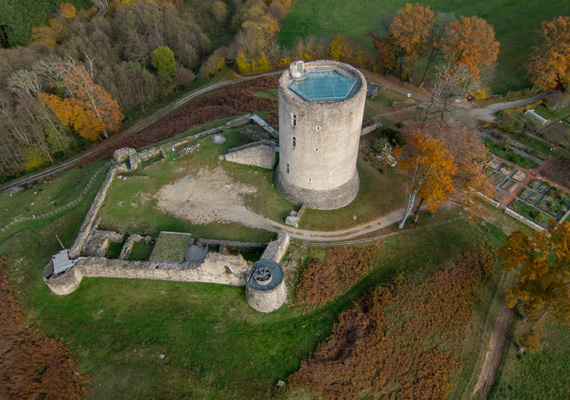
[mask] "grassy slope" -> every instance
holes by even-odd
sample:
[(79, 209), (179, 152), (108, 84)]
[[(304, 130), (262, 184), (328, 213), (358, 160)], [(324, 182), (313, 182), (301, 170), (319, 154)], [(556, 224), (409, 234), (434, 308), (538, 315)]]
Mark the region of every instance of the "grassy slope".
[[(69, 296), (61, 297), (52, 295), (41, 279), (41, 268), (58, 248), (55, 234), (59, 235), (67, 247), (72, 242), (96, 189), (95, 185), (84, 203), (57, 219), (24, 223), (0, 237), (0, 253), (8, 253), (11, 274), (28, 315), (46, 335), (64, 338), (81, 361), (82, 372), (92, 376), (88, 389), (88, 397), (93, 399), (153, 397), (167, 399), (191, 398), (248, 399), (275, 397), (275, 383), (297, 370), (302, 359), (310, 355), (319, 341), (328, 334), (339, 312), (349, 306), (365, 292), (398, 276), (410, 276), (419, 283), (435, 268), (454, 259), (465, 249), (473, 247), (482, 236), (481, 232), (464, 222), (398, 236), (380, 242), (371, 272), (355, 286), (329, 303), (316, 310), (305, 310), (287, 306), (269, 315), (262, 315), (250, 309), (243, 299), (243, 289), (213, 285), (113, 279), (85, 279), (78, 290)], [(70, 171), (55, 179), (67, 180)], [(78, 175), (78, 181), (89, 179), (84, 175)], [(459, 381), (466, 379), (463, 373)], [(159, 354), (166, 355), (162, 361)]]
[[(418, 272), (420, 267), (427, 271), (452, 259), (467, 247), (471, 247), (480, 234), (465, 222), (393, 238), (382, 242), (381, 249), (374, 261), (374, 269), (366, 278), (338, 298), (319, 309), (305, 313), (287, 306), (272, 314), (262, 315), (249, 308), (244, 300), (243, 289), (213, 285), (113, 279), (85, 279), (77, 291), (65, 297), (54, 296), (43, 283), (40, 274), (43, 265), (57, 246), (53, 235), (77, 230), (81, 212), (68, 215), (50, 226), (26, 227), (23, 234), (0, 243), (0, 252), (8, 253), (12, 274), (30, 317), (34, 319), (45, 334), (64, 338), (79, 358), (83, 371), (92, 377), (88, 387), (88, 398), (96, 399), (152, 397), (166, 399), (193, 398), (260, 399), (273, 397), (276, 380), (285, 378), (297, 369), (301, 360), (311, 354), (317, 344), (329, 331), (338, 313), (367, 291), (399, 274), (411, 274), (421, 281), (423, 272)], [(30, 247), (34, 253), (26, 262), (17, 261), (29, 252)], [(166, 355), (162, 361), (159, 354)], [(66, 236), (64, 242), (71, 242)]]
[(546, 331), (547, 335), (544, 342), (542, 352), (533, 354), (531, 353), (519, 354), (514, 344), (508, 347), (502, 373), (499, 377), (488, 399), (499, 399), (526, 400), (541, 398), (555, 400), (561, 400), (570, 398), (570, 381), (567, 376), (570, 369), (570, 360), (568, 356), (570, 352), (570, 327), (558, 325), (548, 325)]
[[(480, 2), (461, 0), (431, 0), (420, 3), (425, 6), (429, 5), (433, 10), (467, 16), (476, 15), (484, 19), (493, 26), (501, 46), (496, 74), (491, 85), (495, 93), (505, 93), (510, 90), (517, 90), (529, 85), (524, 67), (530, 47), (536, 40), (534, 30), (538, 29), (541, 21), (548, 20), (560, 15), (568, 15), (570, 11), (570, 3), (565, 0), (554, 0), (547, 3), (537, 0), (503, 0)], [(283, 45), (290, 47), (297, 36), (345, 34), (361, 41), (372, 48), (370, 39), (364, 38), (365, 33), (375, 26), (377, 17), (380, 13), (394, 13), (410, 1), (367, 0), (355, 1), (329, 0), (325, 2), (314, 0), (297, 0), (292, 6), (282, 25), (280, 40)]]

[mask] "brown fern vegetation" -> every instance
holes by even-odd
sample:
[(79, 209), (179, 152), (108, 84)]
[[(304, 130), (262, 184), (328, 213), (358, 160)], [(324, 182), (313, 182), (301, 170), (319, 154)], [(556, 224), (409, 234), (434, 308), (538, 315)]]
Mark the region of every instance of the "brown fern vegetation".
[(360, 249), (352, 247), (342, 247), (329, 250), (324, 261), (314, 260), (309, 261), (301, 276), (297, 285), (296, 294), (297, 298), (303, 302), (313, 305), (322, 304), (338, 295), (358, 281), (368, 268), (368, 260), (373, 250), (369, 249)]
[(313, 357), (302, 362), (300, 370), (289, 378), (289, 382), (293, 387), (324, 395), (328, 399), (350, 399), (366, 397), (429, 399), (444, 398), (450, 387), (450, 380), (456, 368), (461, 362), (461, 348), (467, 329), (470, 325), (480, 283), (490, 276), (494, 263), (491, 253), (483, 249), (477, 254), (467, 253), (455, 261), (455, 267), (434, 273), (422, 283), (398, 283), (380, 287), (363, 297), (357, 304), (341, 313), (330, 337), (318, 347)]
[(0, 261), (0, 399), (15, 399), (70, 400), (77, 399), (85, 392), (81, 384), (82, 379), (77, 361), (70, 355), (69, 351), (63, 343), (55, 339), (41, 337), (34, 327), (26, 326), (26, 320), (14, 295), (13, 285), (8, 279), (8, 272), (5, 268), (7, 263), (6, 256), (1, 256)]

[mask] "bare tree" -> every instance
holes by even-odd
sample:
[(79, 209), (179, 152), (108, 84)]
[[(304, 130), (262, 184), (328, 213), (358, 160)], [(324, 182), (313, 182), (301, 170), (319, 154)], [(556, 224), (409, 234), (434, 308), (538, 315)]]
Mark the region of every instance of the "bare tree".
[(479, 81), (473, 80), (467, 68), (463, 65), (452, 66), (451, 64), (445, 64), (438, 67), (436, 75), (431, 92), (431, 96), (429, 100), (420, 106), (421, 110), (421, 115), (420, 120), (422, 124), (435, 117), (439, 116), (440, 119), (445, 119), (448, 114), (454, 109), (453, 105), (454, 99), (463, 99), (471, 92), (475, 90), (479, 87)]
[(8, 85), (9, 89), (13, 92), (22, 92), (26, 93), (31, 96), (37, 97), (37, 94), (43, 90), (43, 82), (39, 73), (36, 71), (27, 68), (15, 71), (8, 79)]

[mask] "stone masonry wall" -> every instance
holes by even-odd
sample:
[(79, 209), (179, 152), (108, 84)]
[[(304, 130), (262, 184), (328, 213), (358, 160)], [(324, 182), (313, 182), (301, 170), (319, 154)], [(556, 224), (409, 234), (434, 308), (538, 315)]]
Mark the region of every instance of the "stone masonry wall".
[(94, 224), (97, 217), (98, 212), (102, 205), (113, 180), (117, 173), (118, 168), (115, 166), (110, 169), (104, 182), (100, 190), (96, 196), (87, 214), (74, 242), (69, 250), (69, 258), (72, 259), (77, 258), (80, 254), (83, 247), (88, 237), (94, 228)]
[(516, 219), (535, 230), (540, 231), (542, 231), (546, 229), (518, 213), (508, 208), (505, 209), (505, 214), (506, 214)]
[(276, 157), (274, 149), (275, 143), (268, 141), (259, 141), (246, 145), (241, 148), (232, 149), (224, 156), (224, 160), (241, 164), (257, 166), (268, 169), (273, 169), (276, 161)]
[(261, 259), (266, 259), (271, 260), (277, 263), (282, 259), (288, 248), (290, 243), (290, 236), (287, 234), (279, 231), (277, 239), (269, 243), (261, 257)]
[(44, 280), (54, 293), (60, 295), (66, 295), (76, 290), (84, 277), (93, 277), (139, 279), (161, 280), (183, 282), (196, 282), (221, 284), (235, 286), (245, 286), (246, 275), (250, 267), (247, 261), (240, 255), (225, 255), (217, 253), (208, 253), (203, 261), (197, 265), (159, 261), (129, 261), (117, 259), (109, 259), (101, 257), (80, 258), (73, 268), (57, 276), (49, 275), (51, 262), (44, 271)]

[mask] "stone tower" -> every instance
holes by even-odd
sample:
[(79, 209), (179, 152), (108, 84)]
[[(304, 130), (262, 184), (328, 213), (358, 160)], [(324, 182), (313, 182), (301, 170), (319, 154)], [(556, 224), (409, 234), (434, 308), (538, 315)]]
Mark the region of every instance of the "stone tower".
[(333, 61), (318, 61), (305, 63), (296, 60), (281, 77), (279, 83), (279, 146), (280, 158), (276, 176), (276, 184), (282, 195), (295, 204), (306, 204), (309, 208), (325, 210), (341, 208), (352, 202), (358, 193), (359, 181), (356, 165), (366, 94), (366, 81), (362, 74), (350, 65)]

